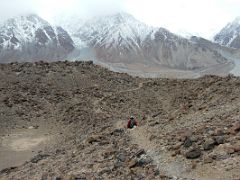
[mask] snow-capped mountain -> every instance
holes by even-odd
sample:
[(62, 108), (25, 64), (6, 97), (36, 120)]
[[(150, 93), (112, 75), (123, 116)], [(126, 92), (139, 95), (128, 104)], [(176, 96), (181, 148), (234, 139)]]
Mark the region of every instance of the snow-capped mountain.
[(20, 61), (23, 60), (29, 61), (40, 60), (51, 60), (64, 58), (68, 54), (74, 49), (74, 45), (72, 40), (68, 33), (64, 29), (60, 27), (56, 27), (52, 26), (46, 21), (34, 14), (29, 15), (21, 16), (9, 19), (0, 25), (0, 62), (6, 62), (16, 60)]
[(231, 23), (227, 24), (219, 33), (215, 35), (214, 40), (216, 42), (222, 45), (229, 47), (236, 48), (240, 48), (240, 17), (238, 17)]
[[(203, 47), (196, 42), (193, 42), (187, 39), (174, 34), (163, 28), (151, 27), (137, 20), (132, 16), (126, 13), (118, 13), (112, 15), (102, 16), (89, 19), (83, 21), (82, 19), (77, 23), (73, 30), (70, 25), (61, 24), (71, 35), (76, 44), (79, 49), (86, 48), (90, 49), (94, 54), (95, 58), (99, 61), (109, 64), (115, 63), (128, 64), (141, 64), (154, 67), (157, 66), (173, 68), (185, 70), (191, 70), (204, 68), (227, 62), (227, 59), (220, 54), (214, 49), (206, 47)], [(81, 56), (81, 58), (88, 59), (88, 57)]]
[(221, 46), (208, 41), (197, 39), (188, 39), (174, 34), (163, 28), (151, 27), (139, 21), (132, 16), (126, 13), (117, 13), (117, 14), (101, 16), (88, 19), (81, 19), (77, 17), (58, 21), (58, 26), (53, 26), (38, 16), (33, 14), (9, 19), (0, 25), (0, 62), (21, 61), (31, 61), (46, 60), (51, 61), (67, 59), (72, 60), (84, 60), (89, 59), (94, 60), (118, 71), (131, 72), (135, 71), (142, 72), (162, 71), (169, 72), (173, 70), (193, 72), (209, 72), (209, 69), (215, 72), (219, 67), (227, 69), (232, 68), (232, 61), (228, 59), (230, 53), (225, 53), (226, 49), (218, 48)]
[(150, 27), (138, 21), (132, 16), (128, 14), (124, 13), (117, 13), (117, 14), (94, 18), (89, 20), (82, 24), (80, 28), (72, 35), (77, 37), (86, 43), (93, 45), (100, 44), (106, 47), (131, 46), (140, 46), (142, 41), (149, 35), (154, 34), (155, 31), (157, 31), (157, 28)]

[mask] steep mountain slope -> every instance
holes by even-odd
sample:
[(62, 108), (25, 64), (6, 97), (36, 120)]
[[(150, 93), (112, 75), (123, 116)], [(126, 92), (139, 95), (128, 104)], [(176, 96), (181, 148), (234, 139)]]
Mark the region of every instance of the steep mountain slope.
[(108, 65), (113, 66), (119, 70), (123, 71), (125, 69), (127, 72), (131, 66), (131, 71), (146, 70), (146, 67), (150, 68), (157, 67), (162, 69), (166, 68), (183, 70), (184, 71), (202, 70), (216, 65), (229, 63), (228, 59), (223, 56), (214, 48), (203, 47), (197, 43), (176, 35), (163, 28), (158, 28), (149, 26), (137, 20), (131, 15), (124, 13), (116, 13), (118, 14), (104, 16), (95, 18), (89, 19), (84, 22), (81, 19), (78, 25), (78, 31), (76, 27), (74, 29), (67, 25), (61, 24), (72, 36), (79, 49), (85, 48), (84, 53), (85, 54), (86, 49), (93, 51), (96, 60)]
[(19, 61), (23, 60), (25, 61), (43, 60), (58, 60), (65, 57), (69, 53), (74, 49), (74, 45), (72, 40), (68, 33), (64, 29), (60, 27), (52, 27), (49, 23), (38, 16), (33, 14), (29, 14), (31, 15), (21, 16), (7, 20), (0, 26), (0, 62), (6, 62), (15, 60)]
[(240, 17), (238, 17), (231, 23), (230, 23), (226, 26), (214, 37), (214, 41), (222, 45), (235, 48), (240, 48)]

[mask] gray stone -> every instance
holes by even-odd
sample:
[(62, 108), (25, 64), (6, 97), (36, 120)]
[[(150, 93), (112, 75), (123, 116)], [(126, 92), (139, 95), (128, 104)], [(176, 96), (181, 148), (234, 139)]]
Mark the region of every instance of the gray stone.
[(223, 144), (225, 139), (224, 138), (223, 136), (218, 136), (216, 137), (215, 138), (215, 142), (217, 145), (222, 144)]
[(187, 137), (185, 141), (184, 142), (183, 146), (187, 148), (191, 146), (192, 146), (192, 142), (191, 138)]
[(146, 157), (139, 159), (137, 163), (137, 166), (141, 166), (139, 167), (144, 166), (152, 162), (152, 159), (150, 157), (146, 156)]
[(126, 155), (122, 153), (121, 153), (117, 155), (117, 159), (122, 162), (125, 162), (126, 160)]
[(215, 145), (215, 141), (214, 140), (210, 138), (211, 139), (207, 139), (204, 143), (203, 146), (204, 150), (208, 151), (209, 150), (213, 149)]
[(37, 155), (30, 160), (31, 163), (37, 163), (42, 160), (47, 158), (48, 157), (50, 156), (47, 154), (39, 154)]
[(185, 155), (185, 157), (188, 159), (195, 159), (200, 157), (202, 153), (200, 149), (201, 148), (196, 148), (189, 150)]

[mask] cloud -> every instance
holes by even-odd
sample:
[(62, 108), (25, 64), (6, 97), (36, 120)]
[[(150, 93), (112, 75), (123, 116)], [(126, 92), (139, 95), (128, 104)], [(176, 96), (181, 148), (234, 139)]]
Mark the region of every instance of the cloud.
[(240, 0), (162, 0), (86, 0), (0, 0), (0, 19), (2, 20), (19, 14), (30, 13), (37, 13), (45, 19), (51, 22), (56, 16), (64, 15), (84, 17), (96, 16), (104, 14), (109, 14), (121, 11), (125, 11), (133, 15), (138, 19), (150, 25), (166, 28), (173, 32), (177, 33), (181, 31), (203, 36), (203, 37), (208, 38), (218, 31), (229, 22), (233, 20), (235, 17), (240, 15), (239, 8), (240, 10)]
[(75, 11), (76, 13), (78, 9), (79, 10), (83, 12), (82, 14), (86, 15), (86, 14), (91, 16), (94, 15), (110, 14), (116, 12), (121, 11), (123, 8), (123, 1), (121, 0), (103, 0), (99, 1), (95, 0), (80, 0), (75, 2), (76, 6), (75, 7)]
[(119, 11), (121, 11), (123, 6), (122, 0), (0, 0), (0, 19), (3, 20), (21, 14), (31, 13), (35, 13), (39, 14), (45, 18), (50, 18), (57, 15), (58, 14), (77, 14), (81, 16), (91, 16), (103, 14), (107, 14)]
[[(175, 33), (182, 31), (188, 32), (194, 35), (200, 35), (206, 38), (210, 38), (218, 31), (225, 26), (228, 22), (233, 20), (239, 14), (240, 2), (239, 0), (230, 0), (233, 2), (228, 2), (229, 0), (172, 0), (153, 0), (141, 1), (141, 3), (137, 0), (127, 0), (128, 6), (128, 11), (133, 12), (136, 17), (149, 24), (155, 26), (159, 26), (164, 27)], [(135, 6), (137, 3), (137, 8)]]
[(49, 20), (50, 19), (57, 15), (61, 16), (67, 16), (65, 15), (73, 16), (73, 15), (81, 17), (88, 17), (115, 13), (113, 12), (118, 12), (123, 10), (123, 0), (40, 0), (36, 3), (39, 7), (38, 11), (41, 16)]
[(30, 0), (10, 0), (12, 1), (6, 0), (0, 0), (0, 20), (2, 21), (8, 18), (10, 18), (14, 16), (16, 16), (20, 14), (28, 13), (32, 13), (36, 11), (36, 8), (34, 2)]

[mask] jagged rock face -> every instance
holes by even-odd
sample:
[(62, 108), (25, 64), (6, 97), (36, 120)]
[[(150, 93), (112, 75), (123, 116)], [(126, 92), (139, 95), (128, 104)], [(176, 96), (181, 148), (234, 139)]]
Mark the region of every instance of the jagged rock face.
[(3, 23), (0, 28), (0, 62), (7, 62), (16, 60), (18, 61), (22, 61), (46, 60), (60, 60), (65, 57), (74, 49), (74, 45), (72, 40), (68, 33), (64, 29), (60, 27), (55, 27), (51, 26), (48, 22), (42, 19), (36, 15), (28, 15), (14, 18), (8, 20)]
[(201, 48), (200, 45), (195, 42), (193, 43), (189, 40), (176, 35), (163, 28), (157, 28), (149, 26), (137, 20), (131, 15), (124, 13), (118, 13), (118, 14), (95, 18), (86, 21), (80, 20), (78, 24), (78, 31), (75, 26), (74, 29), (69, 26), (62, 24), (65, 29), (70, 32), (75, 42), (79, 49), (87, 47), (94, 50), (96, 59), (106, 63), (116, 63), (131, 64), (138, 63), (153, 66), (164, 66), (177, 69), (190, 70), (202, 68), (228, 61), (214, 50), (210, 49), (207, 47)]
[(230, 23), (226, 26), (214, 37), (214, 41), (222, 45), (234, 48), (240, 48), (240, 17), (238, 17), (231, 23)]

